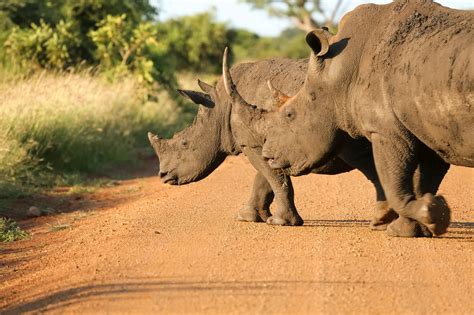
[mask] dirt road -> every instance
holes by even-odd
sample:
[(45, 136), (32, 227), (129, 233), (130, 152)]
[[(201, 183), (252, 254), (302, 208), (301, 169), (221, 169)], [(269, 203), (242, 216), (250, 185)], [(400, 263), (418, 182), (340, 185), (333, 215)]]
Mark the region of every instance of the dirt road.
[(229, 159), (211, 176), (200, 182), (180, 187), (163, 185), (156, 176), (124, 181), (118, 186), (104, 189), (71, 206), (81, 210), (25, 221), (22, 225), (30, 227), (31, 239), (1, 246), (0, 268), (0, 313), (15, 313), (21, 311), (46, 311), (54, 313), (225, 313), (235, 314), (274, 313), (288, 314), (329, 313), (474, 313), (474, 273), (473, 269), (474, 229), (474, 169), (452, 167), (439, 192), (444, 194), (453, 210), (450, 232), (439, 239), (403, 239), (387, 237), (384, 232), (369, 231), (368, 224), (374, 203), (371, 185), (357, 172), (336, 176), (311, 175), (294, 180), (298, 207), (306, 225), (300, 227), (276, 227), (263, 224), (236, 222), (235, 215), (248, 197), (254, 170), (242, 157)]

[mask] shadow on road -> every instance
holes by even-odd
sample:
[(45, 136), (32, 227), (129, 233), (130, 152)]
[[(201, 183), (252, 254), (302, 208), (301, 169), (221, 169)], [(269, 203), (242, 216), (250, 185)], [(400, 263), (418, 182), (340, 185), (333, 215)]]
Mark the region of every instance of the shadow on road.
[(363, 227), (365, 228), (369, 226), (370, 221), (368, 220), (305, 220), (304, 226), (315, 227)]
[[(305, 220), (304, 226), (309, 227), (320, 227), (343, 228), (369, 228), (370, 220)], [(448, 234), (441, 236), (441, 238), (448, 239), (455, 239), (467, 241), (474, 242), (474, 222), (451, 222), (449, 229)]]
[(275, 290), (288, 290), (288, 286), (319, 286), (323, 283), (332, 284), (363, 284), (363, 281), (283, 281), (276, 280), (274, 281), (190, 281), (168, 280), (158, 280), (141, 279), (137, 280), (130, 280), (126, 282), (114, 282), (103, 284), (82, 284), (75, 287), (66, 288), (43, 296), (35, 296), (27, 298), (26, 302), (22, 302), (5, 308), (0, 310), (0, 314), (17, 314), (27, 312), (37, 312), (58, 310), (71, 305), (78, 304), (84, 301), (95, 301), (111, 299), (135, 299), (140, 294), (151, 292), (155, 295), (180, 292), (185, 293), (194, 293), (198, 292), (209, 291), (215, 294), (225, 295), (230, 294), (235, 295), (236, 291), (245, 291), (245, 294), (254, 294), (256, 290), (260, 293), (268, 291), (269, 293)]

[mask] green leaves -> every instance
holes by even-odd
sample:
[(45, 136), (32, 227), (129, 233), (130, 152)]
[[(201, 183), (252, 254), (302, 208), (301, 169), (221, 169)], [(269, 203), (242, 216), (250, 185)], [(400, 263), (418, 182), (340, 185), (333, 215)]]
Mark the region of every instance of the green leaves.
[(153, 83), (155, 79), (154, 66), (153, 61), (148, 57), (146, 53), (151, 46), (157, 45), (156, 38), (157, 32), (155, 27), (149, 22), (145, 22), (138, 24), (135, 28), (131, 23), (127, 21), (127, 16), (124, 14), (120, 16), (108, 16), (98, 25), (98, 29), (89, 33), (90, 37), (97, 48), (96, 53), (97, 58), (102, 66), (118, 74), (129, 71), (136, 74), (143, 83)]
[(14, 63), (24, 68), (32, 70), (37, 68), (64, 69), (76, 62), (75, 53), (80, 43), (71, 27), (71, 23), (67, 23), (60, 21), (54, 29), (43, 21), (38, 25), (32, 23), (31, 28), (23, 29), (15, 26), (5, 43), (6, 52)]
[(216, 22), (214, 14), (210, 12), (189, 16), (182, 17), (170, 20), (158, 25), (158, 40), (160, 48), (163, 54), (170, 56), (177, 70), (181, 70), (219, 73), (221, 62), (223, 49), (230, 44), (229, 31), (225, 24)]
[(17, 240), (24, 239), (28, 237), (28, 233), (27, 233), (19, 228), (17, 224), (13, 220), (2, 218), (0, 218), (0, 242), (11, 242)]

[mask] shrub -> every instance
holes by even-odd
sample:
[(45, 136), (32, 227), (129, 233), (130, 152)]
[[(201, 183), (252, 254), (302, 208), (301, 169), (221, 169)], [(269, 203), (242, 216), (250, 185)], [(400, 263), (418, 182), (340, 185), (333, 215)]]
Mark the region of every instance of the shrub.
[(4, 45), (7, 53), (11, 59), (12, 63), (28, 70), (33, 70), (39, 68), (64, 69), (76, 63), (77, 61), (76, 52), (80, 44), (77, 39), (77, 35), (73, 30), (70, 23), (66, 23), (61, 20), (54, 29), (43, 21), (38, 25), (32, 23), (31, 28), (22, 29), (18, 27), (13, 28), (9, 36)]
[(16, 222), (13, 221), (9, 219), (1, 218), (0, 216), (0, 242), (11, 242), (17, 240), (24, 239), (29, 236), (28, 235), (28, 234), (17, 226)]

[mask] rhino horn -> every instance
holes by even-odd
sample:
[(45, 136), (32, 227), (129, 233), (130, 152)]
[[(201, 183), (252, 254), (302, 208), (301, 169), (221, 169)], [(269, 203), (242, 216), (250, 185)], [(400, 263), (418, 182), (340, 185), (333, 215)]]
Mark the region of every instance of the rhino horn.
[(326, 55), (329, 50), (329, 38), (333, 35), (330, 33), (325, 29), (317, 29), (309, 32), (306, 36), (306, 41), (307, 43), (313, 51), (316, 56), (319, 57)]
[(148, 138), (151, 144), (156, 151), (159, 147), (160, 147), (162, 139), (156, 135), (150, 132), (148, 132)]
[(210, 95), (203, 93), (195, 91), (178, 89), (177, 91), (182, 95), (187, 97), (196, 104), (201, 105), (208, 108), (213, 108), (215, 104), (214, 103), (211, 98)]
[(228, 48), (226, 47), (224, 51), (223, 62), (223, 78), (225, 90), (227, 94), (231, 97), (233, 104), (239, 105), (243, 105), (249, 109), (256, 109), (256, 106), (252, 105), (245, 101), (238, 91), (236, 86), (233, 81), (228, 65)]
[(272, 95), (274, 103), (274, 105), (276, 108), (277, 109), (283, 105), (290, 97), (274, 87), (270, 80), (268, 80), (267, 83), (269, 89)]
[(215, 91), (215, 87), (205, 82), (198, 79), (198, 84), (202, 91), (208, 94), (210, 94), (214, 92)]

